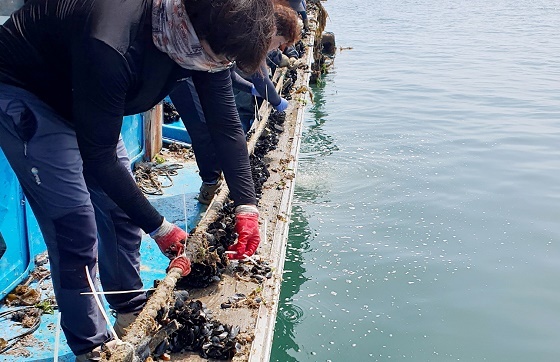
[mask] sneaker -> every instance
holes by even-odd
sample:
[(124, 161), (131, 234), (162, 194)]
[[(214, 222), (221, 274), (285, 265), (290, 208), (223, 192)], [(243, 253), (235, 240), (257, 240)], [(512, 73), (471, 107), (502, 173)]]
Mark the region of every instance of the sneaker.
[(221, 185), (221, 180), (219, 180), (214, 184), (210, 184), (203, 182), (200, 188), (200, 192), (198, 196), (198, 201), (202, 204), (209, 205), (214, 197), (214, 196), (220, 187)]
[(101, 361), (102, 353), (108, 349), (109, 350), (113, 349), (116, 345), (117, 344), (117, 340), (112, 340), (108, 342), (96, 347), (90, 352), (84, 354), (78, 355), (76, 357), (75, 361), (78, 362), (82, 362)]
[(122, 338), (126, 333), (126, 329), (135, 321), (139, 314), (139, 312), (131, 312), (129, 313), (117, 313), (116, 320), (113, 326), (114, 329), (118, 337), (122, 339)]

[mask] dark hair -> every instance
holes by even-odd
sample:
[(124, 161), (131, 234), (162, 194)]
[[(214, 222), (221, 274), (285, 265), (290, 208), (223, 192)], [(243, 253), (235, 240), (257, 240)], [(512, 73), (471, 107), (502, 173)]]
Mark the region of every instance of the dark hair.
[(299, 19), (296, 12), (292, 8), (288, 6), (283, 3), (277, 1), (274, 5), (274, 12), (276, 28), (276, 35), (283, 36), (287, 41), (288, 45), (291, 45), (296, 42), (300, 38), (301, 34), (301, 28), (299, 24)]
[(265, 57), (275, 31), (274, 9), (272, 0), (184, 0), (185, 8), (199, 39), (207, 41), (213, 52), (236, 61), (238, 67), (244, 71), (252, 73), (258, 69)]

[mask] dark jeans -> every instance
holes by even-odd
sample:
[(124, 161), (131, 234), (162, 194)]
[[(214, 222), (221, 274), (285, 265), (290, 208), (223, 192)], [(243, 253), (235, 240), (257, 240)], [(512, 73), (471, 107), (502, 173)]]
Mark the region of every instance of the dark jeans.
[(209, 183), (213, 183), (217, 181), (221, 174), (221, 167), (218, 160), (214, 144), (208, 129), (200, 101), (193, 82), (189, 77), (179, 85), (170, 95), (173, 104), (181, 116), (182, 121), (191, 139), (193, 149), (199, 170), (199, 174), (203, 182)]

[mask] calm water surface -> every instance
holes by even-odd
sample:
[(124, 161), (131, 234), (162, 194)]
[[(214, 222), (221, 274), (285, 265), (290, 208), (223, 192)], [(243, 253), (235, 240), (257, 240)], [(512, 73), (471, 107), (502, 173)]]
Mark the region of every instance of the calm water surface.
[(272, 361), (560, 361), (560, 1), (330, 0), (324, 4), (330, 15), (327, 30), (335, 32), (338, 46), (354, 48), (338, 53), (333, 72), (324, 78), (325, 84), (315, 88), (315, 103), (307, 111), (290, 238)]

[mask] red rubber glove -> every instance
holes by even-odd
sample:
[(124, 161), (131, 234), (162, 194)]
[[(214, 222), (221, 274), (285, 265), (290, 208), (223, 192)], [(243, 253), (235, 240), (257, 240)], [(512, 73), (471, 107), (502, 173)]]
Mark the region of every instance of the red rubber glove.
[(180, 228), (164, 219), (161, 226), (149, 235), (154, 239), (162, 253), (170, 259), (174, 259), (183, 252), (185, 244), (188, 234)]
[(236, 243), (229, 247), (228, 251), (234, 251), (236, 254), (228, 254), (229, 259), (244, 259), (245, 255), (252, 256), (258, 248), (260, 241), (259, 221), (258, 223), (259, 216), (258, 209), (253, 205), (241, 205), (236, 208), (236, 220), (235, 229), (238, 235), (238, 239)]
[(172, 269), (173, 268), (177, 268), (181, 269), (182, 273), (182, 277), (184, 277), (191, 273), (191, 264), (189, 259), (184, 255), (180, 255), (171, 261), (167, 270), (168, 271)]

